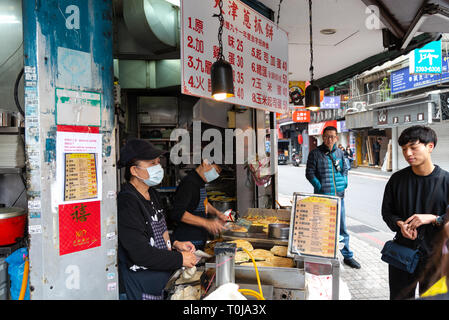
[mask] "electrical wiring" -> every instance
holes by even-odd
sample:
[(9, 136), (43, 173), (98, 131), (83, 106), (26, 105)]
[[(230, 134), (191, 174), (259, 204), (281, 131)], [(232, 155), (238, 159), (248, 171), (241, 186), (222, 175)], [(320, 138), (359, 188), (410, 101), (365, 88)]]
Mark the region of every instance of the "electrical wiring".
[(243, 248), (242, 248), (250, 257), (253, 263), (256, 274), (258, 284), (259, 292), (249, 289), (239, 289), (238, 291), (243, 294), (250, 295), (255, 297), (259, 300), (265, 300), (262, 290), (259, 273), (258, 270), (257, 265), (253, 256), (247, 249)]
[(18, 300), (24, 300), (24, 299), (26, 292), (28, 282), (29, 266), (29, 260), (27, 256), (25, 259), (25, 262), (24, 271), (23, 275), (21, 288)]

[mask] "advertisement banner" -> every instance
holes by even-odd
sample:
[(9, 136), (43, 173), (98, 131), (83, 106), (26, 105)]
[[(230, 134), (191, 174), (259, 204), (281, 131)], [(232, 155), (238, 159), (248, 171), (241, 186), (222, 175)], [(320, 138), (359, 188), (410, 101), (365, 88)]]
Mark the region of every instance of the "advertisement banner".
[(410, 74), (409, 67), (405, 67), (391, 73), (390, 77), (391, 93), (395, 94), (419, 88), (425, 87), (442, 83), (449, 81), (448, 56), (443, 57), (442, 72), (441, 74)]
[[(222, 38), (223, 51), (224, 59), (231, 64), (234, 74), (234, 97), (225, 100), (226, 103), (247, 106), (273, 112), (283, 113), (287, 111), (289, 100), (288, 71), (288, 37), (286, 32), (278, 27), (271, 21), (240, 1), (236, 0), (224, 1), (222, 12), (224, 19)], [(181, 69), (181, 89), (183, 94), (196, 96), (211, 99), (211, 85), (210, 68), (220, 55), (218, 39), (219, 19), (212, 16), (219, 13), (219, 1), (213, 0), (181, 0), (181, 59), (183, 63)]]
[(329, 121), (317, 123), (313, 123), (308, 125), (308, 131), (310, 136), (315, 135), (321, 135), (323, 132), (324, 128), (331, 126), (337, 128), (338, 124), (337, 125), (337, 120), (331, 120), (333, 121)]
[(296, 106), (304, 106), (305, 88), (305, 81), (289, 81), (289, 93), (290, 99), (289, 103)]
[(441, 40), (438, 41), (434, 41), (427, 44), (421, 48), (416, 49), (411, 52), (409, 60), (409, 70), (410, 74), (442, 74), (442, 51)]
[(304, 110), (298, 110), (294, 111), (292, 116), (293, 122), (307, 123), (310, 122), (310, 111)]
[(340, 96), (324, 96), (323, 100), (322, 100), (320, 105), (320, 109), (339, 109), (340, 107)]

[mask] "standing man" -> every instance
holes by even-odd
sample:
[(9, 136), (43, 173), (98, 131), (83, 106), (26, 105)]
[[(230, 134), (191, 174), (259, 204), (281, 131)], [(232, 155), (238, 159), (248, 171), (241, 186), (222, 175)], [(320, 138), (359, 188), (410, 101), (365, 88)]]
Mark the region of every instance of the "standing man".
[[(437, 144), (437, 137), (433, 129), (423, 126), (413, 126), (404, 130), (397, 141), (402, 148), (403, 155), (409, 166), (393, 174), (386, 185), (382, 206), (382, 215), (383, 219), (391, 230), (396, 232), (395, 241), (399, 244), (414, 249), (419, 247), (421, 256), (414, 273), (412, 274), (389, 265), (389, 275), (390, 299), (414, 299), (418, 279), (424, 270), (433, 249), (435, 237), (442, 228), (444, 214), (448, 205), (449, 187), (449, 173), (432, 163), (431, 154)], [(428, 283), (428, 279), (424, 279), (419, 282), (419, 294), (424, 293), (432, 284)]]
[[(205, 159), (196, 169), (191, 171), (187, 176), (183, 178), (176, 191), (173, 203), (173, 207), (169, 215), (171, 219), (178, 223), (173, 234), (175, 240), (180, 241), (189, 241), (193, 243), (197, 249), (203, 250), (208, 238), (208, 234), (217, 234), (222, 231), (228, 218), (221, 212), (208, 203), (205, 184), (210, 182), (218, 178), (220, 169), (217, 165), (211, 164)], [(209, 216), (214, 216), (218, 219), (210, 219)]]
[(306, 177), (314, 188), (314, 193), (319, 194), (333, 195), (341, 198), (340, 234), (343, 239), (344, 246), (341, 252), (344, 258), (344, 263), (352, 268), (361, 269), (360, 265), (353, 257), (353, 253), (349, 247), (349, 235), (346, 226), (345, 217), (344, 192), (348, 184), (347, 174), (349, 169), (345, 161), (343, 151), (337, 148), (336, 142), (338, 141), (337, 130), (334, 126), (327, 126), (322, 133), (323, 143), (309, 154), (306, 167)]
[(378, 137), (379, 138), (376, 138), (373, 144), (374, 161), (374, 165), (377, 167), (379, 166), (380, 162), (380, 154), (381, 144), (382, 139)]

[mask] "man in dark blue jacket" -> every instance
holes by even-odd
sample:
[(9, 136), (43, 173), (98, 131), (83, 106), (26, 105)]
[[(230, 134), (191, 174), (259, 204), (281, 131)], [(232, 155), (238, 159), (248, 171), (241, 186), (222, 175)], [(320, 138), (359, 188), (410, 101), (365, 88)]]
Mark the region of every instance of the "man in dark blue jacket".
[(353, 258), (353, 253), (349, 247), (349, 235), (346, 226), (345, 217), (344, 192), (348, 184), (348, 180), (347, 176), (349, 168), (344, 158), (344, 152), (337, 147), (336, 143), (338, 139), (336, 127), (328, 126), (323, 130), (323, 143), (316, 149), (311, 152), (308, 157), (306, 169), (306, 177), (314, 188), (314, 193), (330, 195), (341, 197), (340, 233), (344, 246), (341, 252), (344, 258), (344, 263), (353, 268), (361, 268), (360, 264)]

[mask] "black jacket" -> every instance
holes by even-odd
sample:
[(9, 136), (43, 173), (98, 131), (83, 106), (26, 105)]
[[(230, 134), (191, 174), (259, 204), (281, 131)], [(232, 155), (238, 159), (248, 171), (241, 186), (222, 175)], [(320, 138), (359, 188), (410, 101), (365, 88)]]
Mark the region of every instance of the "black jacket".
[[(151, 238), (154, 237), (154, 232), (151, 227), (150, 215), (155, 214), (154, 210), (149, 204), (147, 200), (136, 190), (132, 184), (127, 183), (122, 186), (122, 190), (118, 195), (118, 235), (119, 249), (122, 249), (128, 261), (127, 262), (128, 267), (136, 266), (154, 270), (175, 270), (181, 268), (183, 260), (182, 254), (176, 251), (165, 250), (156, 248), (150, 245)], [(150, 196), (154, 203), (161, 208), (159, 195), (153, 188), (149, 188)], [(159, 219), (164, 219), (163, 214), (159, 214)]]
[(398, 242), (411, 248), (415, 247), (421, 242), (424, 255), (429, 256), (434, 244), (434, 238), (441, 229), (431, 224), (423, 225), (418, 228), (419, 238), (414, 241), (403, 237), (400, 229), (397, 225), (398, 220), (404, 221), (414, 214), (425, 214), (444, 215), (448, 206), (449, 190), (449, 173), (437, 166), (431, 174), (427, 176), (419, 176), (415, 174), (410, 166), (393, 174), (386, 185), (382, 205), (382, 215), (383, 219), (391, 230), (397, 233), (396, 235)]

